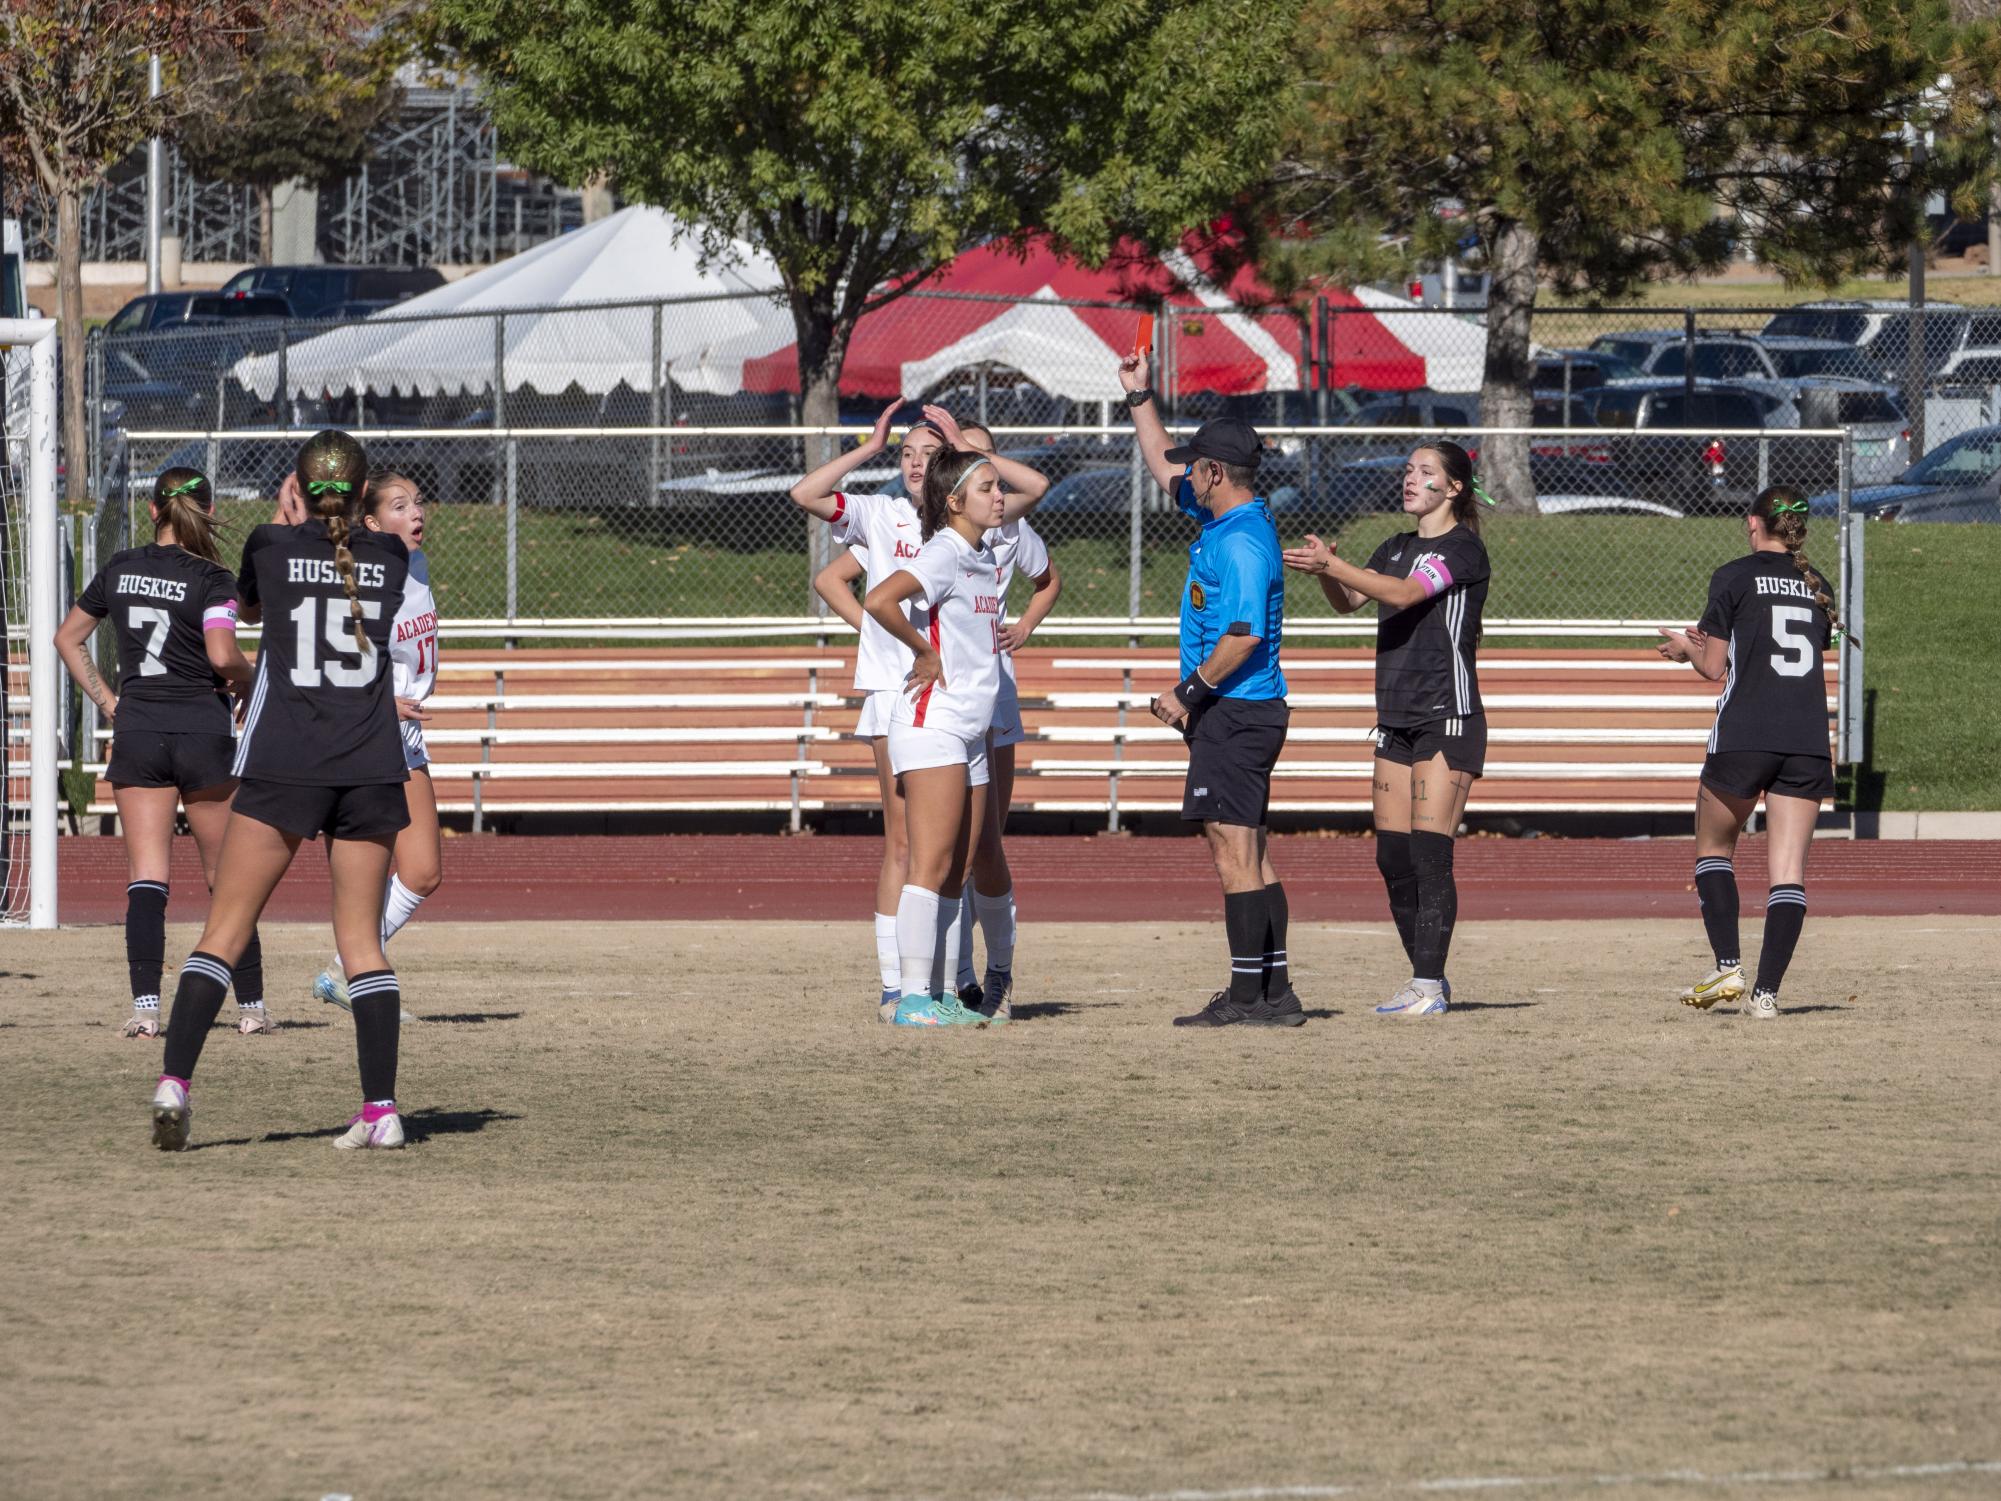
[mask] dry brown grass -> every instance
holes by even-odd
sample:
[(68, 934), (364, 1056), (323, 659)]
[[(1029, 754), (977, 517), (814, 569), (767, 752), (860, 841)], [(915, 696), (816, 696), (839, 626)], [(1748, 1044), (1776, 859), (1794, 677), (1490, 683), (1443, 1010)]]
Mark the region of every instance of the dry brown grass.
[[(1029, 1019), (1001, 1032), (911, 1035), (874, 1024), (866, 928), (805, 925), (414, 926), (396, 946), (422, 1024), (405, 1029), (403, 1103), (428, 1138), (407, 1153), (353, 1158), (328, 1146), (356, 1093), (347, 1021), (301, 997), (274, 1038), (214, 1033), (197, 1082), (196, 1152), (167, 1158), (145, 1145), (155, 1045), (119, 1040), (121, 957), (115, 929), (0, 939), (0, 1039), (10, 1111), (0, 1183), (0, 1379), (7, 1394), (0, 1495), (31, 1496), (1031, 1496), (1305, 1484), (1397, 1489), (1424, 1476), (1566, 1476), (1535, 1495), (1580, 1493), (1585, 1475), (1692, 1467), (1718, 1472), (2001, 1458), (2001, 1129), (1995, 1115), (2001, 923), (1813, 920), (1777, 1025), (1685, 1011), (1668, 996), (1702, 954), (1687, 924), (1468, 924), (1454, 962), (1464, 1007), (1441, 1023), (1380, 1022), (1364, 1014), (1396, 977), (1384, 926), (1300, 926), (1292, 938), (1308, 1008), (1337, 1011), (1290, 1035), (1172, 1032), (1166, 1018), (1220, 968), (1217, 928), (1068, 925), (1028, 931), (1020, 978)], [(1779, 1487), (1842, 1496), (1991, 1494), (1993, 1474)], [(309, 977), (325, 944), (298, 927), (267, 936), (271, 974)]]

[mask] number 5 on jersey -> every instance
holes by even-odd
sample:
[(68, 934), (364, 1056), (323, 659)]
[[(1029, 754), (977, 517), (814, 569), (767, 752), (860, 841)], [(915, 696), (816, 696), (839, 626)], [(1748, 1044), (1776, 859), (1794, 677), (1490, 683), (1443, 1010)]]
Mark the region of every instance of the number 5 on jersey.
[[(374, 680), (377, 669), (377, 649), (371, 640), (363, 653), (353, 645), (351, 603), (342, 597), (302, 599), (289, 616), (296, 626), (295, 663), (290, 672), (291, 683), (302, 688), (318, 688), (324, 682), (336, 687), (364, 687)], [(358, 602), (363, 619), (380, 619), (382, 606), (379, 600), (365, 599)], [(330, 651), (324, 663), (316, 661), (318, 645), (323, 639)]]
[[(1811, 669), (1817, 654), (1809, 633), (1818, 611), (1798, 606), (1773, 605), (1772, 609), (1771, 632), (1773, 640), (1780, 650), (1770, 658), (1773, 669), (1782, 676), (1796, 677), (1806, 675)], [(1796, 635), (1793, 627), (1802, 628)]]

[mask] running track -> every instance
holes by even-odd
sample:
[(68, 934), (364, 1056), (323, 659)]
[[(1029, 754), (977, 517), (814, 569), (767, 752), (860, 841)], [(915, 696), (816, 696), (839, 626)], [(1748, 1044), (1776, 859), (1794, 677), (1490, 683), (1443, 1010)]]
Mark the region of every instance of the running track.
[[(871, 837), (693, 836), (506, 837), (486, 835), (446, 839), (444, 887), (424, 906), (423, 918), (435, 921), (726, 919), (862, 919), (871, 907), (880, 843)], [(1692, 841), (1474, 839), (1459, 841), (1456, 858), (1464, 918), (1695, 918)], [(1221, 916), (1218, 890), (1201, 843), (1193, 837), (1021, 837), (1007, 842), (1022, 914), (1027, 921), (1211, 921)], [(1833, 841), (1816, 844), (1807, 879), (1814, 915), (2001, 915), (2001, 841)], [(1371, 838), (1301, 836), (1274, 838), (1273, 851), (1295, 916), (1305, 921), (1374, 920), (1387, 916)], [(106, 836), (62, 839), (59, 915), (65, 924), (121, 922), (126, 874), (122, 842)], [(267, 912), (273, 920), (326, 920), (328, 904), (325, 862), (311, 848), (303, 849)], [(201, 909), (202, 882), (192, 841), (175, 842), (173, 919), (191, 921)], [(1762, 838), (1743, 843), (1736, 863), (1748, 913), (1758, 912), (1766, 879)]]

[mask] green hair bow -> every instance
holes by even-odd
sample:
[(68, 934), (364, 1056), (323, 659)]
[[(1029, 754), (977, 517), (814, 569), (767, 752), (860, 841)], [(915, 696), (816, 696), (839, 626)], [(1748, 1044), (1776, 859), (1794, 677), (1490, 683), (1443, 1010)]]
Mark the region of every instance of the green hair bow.
[(1493, 497), (1483, 487), (1477, 475), (1474, 475), (1471, 481), (1472, 490), (1478, 500), (1489, 507), (1493, 507), (1497, 504)]
[(207, 485), (204, 477), (197, 475), (165, 491), (162, 498), (171, 499), (190, 493)]
[(309, 494), (315, 497), (331, 492), (341, 495), (348, 495), (353, 489), (352, 483), (344, 480), (314, 480), (308, 482), (306, 487)]
[(1808, 502), (1804, 500), (1793, 502), (1774, 502), (1772, 509), (1773, 513), (1795, 513), (1804, 514), (1808, 512), (1809, 508)]

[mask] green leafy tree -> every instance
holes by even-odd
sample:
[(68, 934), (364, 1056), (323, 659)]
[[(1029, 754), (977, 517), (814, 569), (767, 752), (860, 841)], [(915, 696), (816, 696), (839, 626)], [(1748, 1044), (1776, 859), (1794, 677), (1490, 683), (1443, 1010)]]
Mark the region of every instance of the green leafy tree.
[(183, 158), (201, 176), (254, 189), (259, 207), (259, 259), (268, 264), (272, 257), (272, 193), (278, 185), (297, 178), (325, 188), (357, 172), (368, 158), (370, 132), (400, 105), (402, 94), (394, 75), (415, 44), (402, 7), (364, 0), (341, 10), (293, 17), (259, 37), (239, 66), (234, 66), (208, 90), (206, 107), (181, 119), (177, 134)]
[(1160, 244), (1209, 222), (1267, 169), (1278, 144), (1295, 11), (1267, 0), (941, 0), (921, 6), (874, 0), (438, 0), (441, 40), (484, 77), (503, 147), (512, 158), (574, 184), (604, 172), (626, 197), (660, 205), (700, 230), (710, 253), (742, 235), (776, 260), (797, 330), (803, 420), (817, 426), (836, 420), (838, 376), (857, 320), (921, 278), (977, 243), (1042, 228), (1085, 260), (1106, 257), (1123, 231)]
[[(1791, 280), (1824, 281), (1882, 264), (1916, 232), (1925, 189), (1941, 184), (1970, 205), (1982, 200), (1991, 166), (1992, 34), (1956, 25), (1941, 0), (1543, 0), (1308, 0), (1298, 32), (1302, 89), (1268, 222), (1281, 230), (1272, 261), (1289, 272), (1374, 273), (1387, 235), (1417, 260), (1443, 255), (1470, 229), (1490, 274), (1482, 421), (1495, 426), (1528, 426), (1532, 370), (1531, 322), (1539, 284), (1615, 297), (1646, 278), (1718, 268), (1739, 239)], [(1531, 504), (1527, 441), (1489, 439), (1483, 462), (1503, 503)], [(1913, 121), (1936, 130), (1938, 148), (1914, 184), (1903, 125)], [(1463, 206), (1464, 218), (1440, 219), (1448, 200)]]

